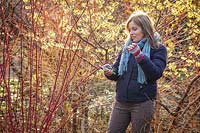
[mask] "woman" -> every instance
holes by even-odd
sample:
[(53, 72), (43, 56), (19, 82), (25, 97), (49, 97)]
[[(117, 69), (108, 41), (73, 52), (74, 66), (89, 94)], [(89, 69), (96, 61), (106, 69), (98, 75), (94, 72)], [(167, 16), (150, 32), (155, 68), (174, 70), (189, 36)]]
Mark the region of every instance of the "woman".
[(132, 127), (132, 133), (141, 133), (150, 132), (150, 123), (153, 117), (154, 109), (154, 105), (156, 97), (157, 89), (157, 85), (156, 81), (161, 77), (164, 70), (166, 66), (167, 54), (166, 48), (160, 43), (160, 39), (159, 34), (155, 32), (153, 25), (151, 20), (147, 14), (141, 11), (132, 14), (127, 21), (126, 25), (126, 29), (128, 32), (128, 37), (118, 57), (113, 65), (111, 66), (108, 64), (104, 65), (104, 68), (106, 67), (110, 69), (104, 69), (104, 73), (108, 79), (116, 81), (116, 98), (113, 109), (111, 115), (108, 129), (107, 133), (125, 133), (128, 126), (131, 121)]

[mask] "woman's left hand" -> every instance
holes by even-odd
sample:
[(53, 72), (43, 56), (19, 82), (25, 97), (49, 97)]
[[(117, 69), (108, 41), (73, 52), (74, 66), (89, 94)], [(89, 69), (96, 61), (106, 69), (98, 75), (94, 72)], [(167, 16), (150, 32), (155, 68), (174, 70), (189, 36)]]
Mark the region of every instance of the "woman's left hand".
[(136, 43), (132, 43), (132, 45), (128, 46), (127, 50), (134, 55), (137, 62), (139, 62), (144, 56), (144, 55), (140, 48)]
[(128, 46), (127, 50), (128, 48), (128, 52), (129, 51), (135, 56), (136, 56), (141, 52), (140, 48), (136, 43), (132, 43), (132, 45)]

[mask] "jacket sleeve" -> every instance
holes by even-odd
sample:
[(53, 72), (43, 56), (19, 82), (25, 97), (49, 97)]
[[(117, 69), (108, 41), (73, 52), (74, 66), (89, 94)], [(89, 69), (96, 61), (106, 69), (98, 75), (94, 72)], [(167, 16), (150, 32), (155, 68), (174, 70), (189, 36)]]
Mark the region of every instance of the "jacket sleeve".
[(118, 70), (121, 57), (122, 51), (122, 49), (115, 60), (114, 64), (112, 65), (112, 69), (114, 73), (115, 74), (113, 74), (110, 76), (105, 75), (107, 79), (115, 81), (117, 81), (120, 76), (118, 74)]
[(139, 62), (139, 64), (143, 70), (144, 73), (147, 79), (147, 82), (154, 82), (159, 79), (162, 75), (167, 63), (167, 52), (166, 48), (162, 45), (160, 45), (158, 49), (154, 49), (153, 53), (152, 51), (151, 59), (150, 60), (147, 56), (143, 56), (145, 57)]

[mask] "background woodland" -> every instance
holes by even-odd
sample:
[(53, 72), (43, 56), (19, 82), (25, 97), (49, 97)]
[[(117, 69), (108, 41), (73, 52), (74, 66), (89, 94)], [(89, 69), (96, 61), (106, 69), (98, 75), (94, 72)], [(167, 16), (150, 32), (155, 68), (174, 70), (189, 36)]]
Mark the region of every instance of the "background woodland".
[(158, 95), (156, 103), (156, 111), (152, 125), (153, 130), (157, 133), (168, 132), (182, 132), (199, 133), (200, 129), (200, 39), (200, 2), (197, 0), (146, 0), (144, 1), (136, 0), (31, 0), (0, 0), (0, 108), (0, 132), (28, 132), (91, 133), (105, 133), (107, 127), (115, 92), (115, 82), (110, 81), (105, 78), (102, 71), (99, 66), (108, 63), (113, 63), (118, 53), (126, 38), (125, 29), (125, 23), (129, 16), (133, 11), (140, 10), (147, 11), (154, 21), (156, 29), (160, 34), (164, 44), (167, 48), (168, 52), (168, 64), (162, 78), (158, 83)]

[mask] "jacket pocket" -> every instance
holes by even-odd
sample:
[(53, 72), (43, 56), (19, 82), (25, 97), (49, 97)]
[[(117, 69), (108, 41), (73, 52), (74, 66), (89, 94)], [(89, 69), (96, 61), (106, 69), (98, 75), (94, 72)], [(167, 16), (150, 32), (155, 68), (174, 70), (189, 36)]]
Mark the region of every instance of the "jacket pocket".
[(137, 100), (142, 99), (143, 95), (142, 91), (141, 90), (139, 82), (138, 84), (136, 80), (131, 80), (131, 81), (128, 87), (128, 93), (127, 91), (128, 96), (128, 100), (132, 101), (133, 99), (134, 101)]

